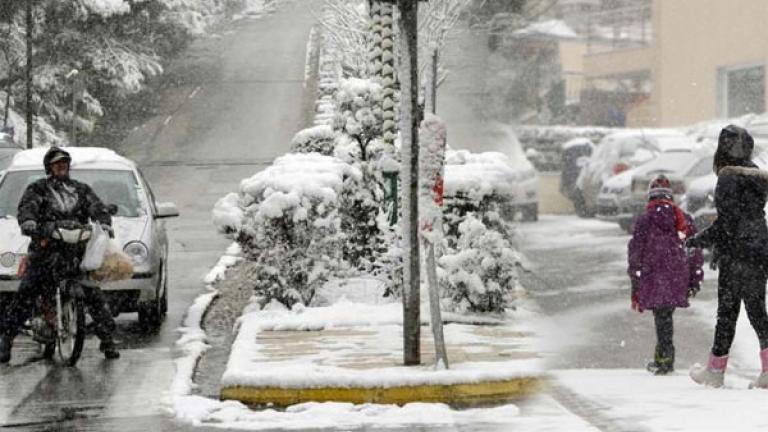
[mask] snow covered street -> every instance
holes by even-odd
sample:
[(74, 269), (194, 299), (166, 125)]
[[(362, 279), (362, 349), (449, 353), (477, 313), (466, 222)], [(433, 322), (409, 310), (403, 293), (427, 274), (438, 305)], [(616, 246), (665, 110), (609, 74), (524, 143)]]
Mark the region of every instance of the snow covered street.
[(555, 378), (552, 393), (555, 399), (588, 421), (604, 430), (691, 431), (714, 430), (762, 431), (768, 424), (768, 416), (761, 412), (768, 401), (768, 392), (748, 389), (748, 385), (759, 373), (758, 342), (744, 312), (740, 318), (724, 389), (703, 388), (693, 383), (687, 375), (690, 367), (697, 362), (704, 362), (711, 346), (715, 320), (717, 273), (706, 268), (704, 287), (688, 309), (678, 309), (675, 313), (676, 372), (668, 376), (658, 378), (645, 371), (645, 364), (651, 360), (655, 339), (652, 314), (638, 314), (629, 308), (629, 284), (626, 274), (626, 244), (629, 239), (615, 224), (569, 216), (545, 216), (538, 224), (521, 225), (523, 250), (533, 271), (523, 277), (529, 294), (541, 308), (542, 319), (535, 327), (539, 329), (548, 368)]

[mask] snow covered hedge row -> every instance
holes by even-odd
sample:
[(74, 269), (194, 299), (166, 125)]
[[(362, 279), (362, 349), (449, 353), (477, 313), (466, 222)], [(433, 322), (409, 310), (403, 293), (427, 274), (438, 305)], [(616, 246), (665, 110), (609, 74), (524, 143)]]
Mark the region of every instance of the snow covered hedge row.
[(304, 154), (288, 154), (279, 158), (268, 168), (241, 182), (239, 193), (232, 193), (219, 200), (214, 209), (214, 223), (220, 231), (232, 237), (241, 245), (246, 262), (246, 270), (257, 294), (269, 300), (275, 299), (290, 307), (296, 303), (310, 304), (316, 290), (332, 275), (344, 267), (343, 256), (346, 236), (342, 231), (342, 217), (341, 198), (350, 182), (363, 178), (360, 171), (339, 159), (314, 153)]

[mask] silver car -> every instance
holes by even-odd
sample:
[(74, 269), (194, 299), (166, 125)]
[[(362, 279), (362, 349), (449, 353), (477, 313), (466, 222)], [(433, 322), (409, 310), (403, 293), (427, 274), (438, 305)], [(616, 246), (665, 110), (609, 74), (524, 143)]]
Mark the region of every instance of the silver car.
[(658, 153), (678, 149), (690, 149), (696, 144), (679, 131), (671, 129), (628, 129), (615, 132), (606, 136), (600, 141), (588, 162), (581, 170), (577, 179), (573, 196), (574, 204), (580, 216), (592, 217), (598, 212), (598, 196), (601, 192), (604, 183), (611, 177), (653, 159)]
[[(72, 157), (71, 177), (90, 185), (98, 196), (107, 204), (117, 207), (113, 220), (116, 243), (132, 258), (134, 265), (134, 276), (128, 280), (104, 283), (101, 287), (114, 315), (124, 312), (138, 312), (139, 320), (148, 327), (160, 326), (165, 317), (168, 302), (167, 281), (168, 243), (163, 219), (180, 215), (173, 203), (157, 203), (148, 183), (134, 163), (110, 150), (99, 148), (66, 148)], [(42, 164), (43, 156), (47, 148), (20, 151), (6, 171), (0, 174), (0, 295), (16, 292), (19, 283), (17, 272), (21, 259), (25, 256), (30, 239), (21, 234), (16, 218), (17, 206), (26, 187), (34, 181), (45, 176)]]

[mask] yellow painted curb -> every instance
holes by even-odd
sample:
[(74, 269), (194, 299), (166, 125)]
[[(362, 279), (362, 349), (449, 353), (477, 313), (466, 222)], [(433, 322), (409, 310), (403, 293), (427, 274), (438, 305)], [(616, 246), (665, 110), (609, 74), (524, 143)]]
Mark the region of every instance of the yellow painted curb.
[(367, 403), (396, 404), (400, 405), (415, 402), (440, 402), (450, 404), (470, 405), (505, 401), (516, 399), (535, 393), (543, 387), (543, 379), (539, 377), (523, 377), (508, 380), (448, 385), (403, 386), (384, 388), (342, 388), (338, 387), (306, 388), (248, 387), (241, 386), (223, 387), (220, 397), (224, 400), (237, 400), (247, 404), (255, 405), (272, 404), (278, 406), (285, 406), (308, 402), (347, 402), (357, 404)]

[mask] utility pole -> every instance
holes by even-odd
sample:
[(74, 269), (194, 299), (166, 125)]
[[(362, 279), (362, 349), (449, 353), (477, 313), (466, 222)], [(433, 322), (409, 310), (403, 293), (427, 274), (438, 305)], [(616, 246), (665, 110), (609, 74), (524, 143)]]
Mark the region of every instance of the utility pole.
[(26, 108), (27, 138), (27, 148), (29, 149), (33, 148), (33, 127), (32, 92), (32, 52), (33, 10), (33, 0), (26, 0)]
[(420, 348), (420, 264), (418, 220), (418, 168), (419, 156), (418, 133), (419, 129), (418, 78), (418, 25), (418, 0), (398, 0), (399, 12), (398, 19), (401, 32), (401, 57), (404, 72), (401, 77), (401, 110), (400, 127), (402, 143), (401, 179), (403, 194), (403, 217), (401, 224), (404, 246), (403, 304), (404, 308), (403, 334), (404, 338), (404, 365), (417, 365), (421, 363)]

